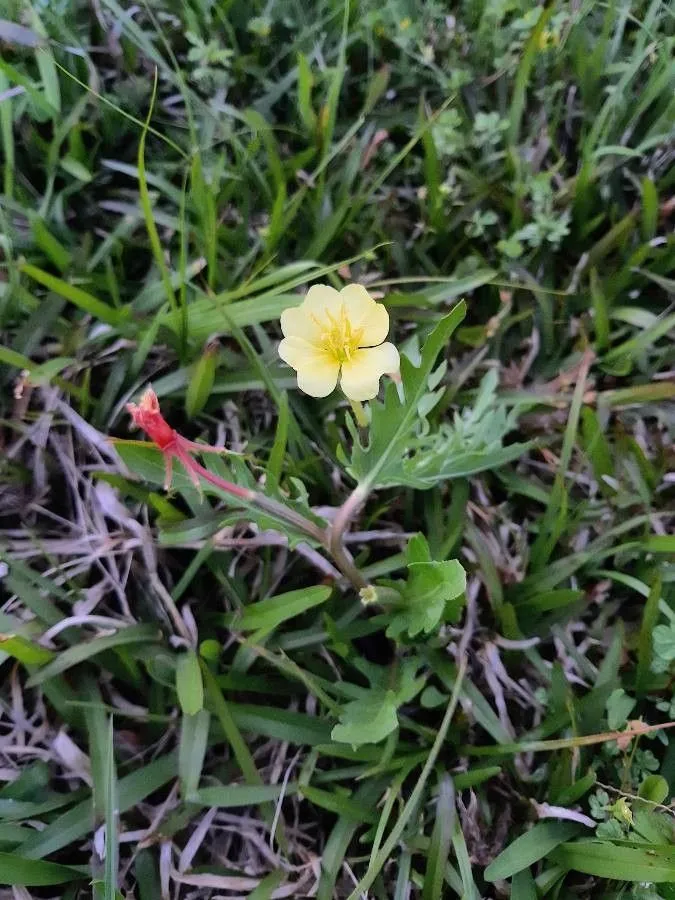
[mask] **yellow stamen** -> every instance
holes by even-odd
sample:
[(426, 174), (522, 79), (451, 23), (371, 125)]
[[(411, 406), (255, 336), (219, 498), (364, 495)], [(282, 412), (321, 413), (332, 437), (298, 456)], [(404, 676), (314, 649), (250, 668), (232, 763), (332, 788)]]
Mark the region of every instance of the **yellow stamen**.
[(354, 328), (348, 317), (344, 303), (341, 303), (337, 317), (325, 309), (323, 320), (312, 314), (311, 319), (321, 330), (319, 342), (323, 350), (330, 354), (341, 364), (351, 359), (359, 348), (363, 335), (363, 328)]

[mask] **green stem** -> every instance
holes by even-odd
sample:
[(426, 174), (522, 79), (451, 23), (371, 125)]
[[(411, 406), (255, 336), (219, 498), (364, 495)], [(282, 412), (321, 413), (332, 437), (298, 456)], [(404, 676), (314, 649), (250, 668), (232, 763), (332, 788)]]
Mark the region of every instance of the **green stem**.
[(184, 465), (188, 465), (188, 469), (214, 486), (232, 495), (237, 499), (253, 506), (285, 522), (304, 533), (325, 548), (332, 557), (337, 567), (347, 580), (358, 590), (368, 586), (367, 582), (356, 567), (344, 546), (343, 534), (351, 518), (363, 499), (358, 487), (339, 510), (333, 525), (329, 530), (325, 531), (305, 516), (260, 492), (240, 487), (224, 479), (207, 469), (191, 458), (179, 457)]
[[(161, 443), (157, 444), (165, 459), (167, 486), (171, 480), (173, 458), (179, 460), (197, 488), (201, 488), (200, 479), (229, 494), (245, 505), (253, 506), (288, 524), (312, 539), (327, 551), (342, 574), (359, 591), (370, 585), (359, 571), (345, 547), (343, 538), (352, 518), (365, 500), (368, 490), (359, 484), (339, 509), (332, 525), (324, 529), (304, 515), (265, 494), (232, 482), (211, 471), (194, 458), (193, 453), (221, 452), (220, 448), (200, 445), (184, 438), (168, 426), (157, 410), (158, 421), (152, 423), (153, 429), (161, 439)], [(362, 404), (357, 401), (350, 401), (359, 424), (366, 425), (367, 421)], [(184, 625), (176, 609), (174, 617)], [(167, 429), (169, 436), (166, 440)]]
[(302, 514), (290, 509), (277, 501), (259, 492), (253, 492), (249, 502), (260, 509), (285, 521), (321, 544), (325, 544), (325, 535), (323, 529)]
[(343, 505), (339, 508), (328, 534), (327, 548), (337, 565), (355, 587), (360, 590), (369, 586), (368, 582), (363, 576), (355, 565), (344, 545), (344, 536), (354, 516), (365, 500), (368, 493), (359, 484), (352, 492)]

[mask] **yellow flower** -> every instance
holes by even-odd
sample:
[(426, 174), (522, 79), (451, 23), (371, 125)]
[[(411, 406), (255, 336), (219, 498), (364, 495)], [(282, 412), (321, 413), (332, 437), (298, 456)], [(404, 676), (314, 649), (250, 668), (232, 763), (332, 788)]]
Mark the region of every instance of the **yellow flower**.
[(310, 288), (302, 304), (284, 311), (281, 317), (281, 326), (284, 337), (279, 346), (279, 356), (297, 372), (299, 388), (312, 397), (326, 397), (334, 390), (339, 379), (343, 391), (350, 400), (359, 401), (370, 400), (377, 395), (380, 377), (386, 373), (396, 373), (399, 368), (399, 355), (395, 346), (385, 341), (389, 328), (389, 316), (384, 306), (374, 301), (362, 285), (351, 284), (339, 291), (327, 285), (315, 285)]

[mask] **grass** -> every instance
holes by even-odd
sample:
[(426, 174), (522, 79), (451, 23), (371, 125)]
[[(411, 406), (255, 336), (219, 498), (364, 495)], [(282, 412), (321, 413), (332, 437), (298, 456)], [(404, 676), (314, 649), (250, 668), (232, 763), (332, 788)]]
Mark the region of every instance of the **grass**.
[[(244, 4), (234, 0), (122, 4), (114, 0), (7, 0), (0, 21), (0, 250), (0, 573), (0, 885), (0, 898), (274, 898), (675, 898), (673, 691), (675, 624), (673, 509), (674, 347), (673, 143), (675, 19), (665, 2), (559, 3), (434, 2)], [(279, 317), (313, 283), (342, 284), (359, 280), (386, 304), (403, 361), (401, 393), (391, 383), (370, 406), (370, 438), (354, 422), (344, 397), (308, 398), (278, 359)], [(203, 458), (209, 471), (269, 498), (243, 506), (209, 482), (201, 498), (180, 468), (167, 495), (161, 457), (146, 444), (130, 441), (125, 408), (151, 382), (171, 425), (193, 440), (226, 445), (240, 455)], [(354, 585), (376, 585), (376, 602), (364, 606)]]

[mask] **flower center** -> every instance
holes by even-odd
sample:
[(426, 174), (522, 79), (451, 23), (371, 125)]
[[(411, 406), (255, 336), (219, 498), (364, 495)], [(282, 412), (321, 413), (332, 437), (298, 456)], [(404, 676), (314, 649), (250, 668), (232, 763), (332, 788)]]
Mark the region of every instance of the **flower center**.
[(348, 316), (343, 302), (340, 306), (338, 314), (334, 315), (327, 311), (325, 313), (325, 319), (321, 320), (312, 315), (313, 320), (321, 329), (319, 342), (323, 350), (332, 356), (341, 364), (350, 360), (359, 348), (363, 335), (363, 328), (354, 328)]

